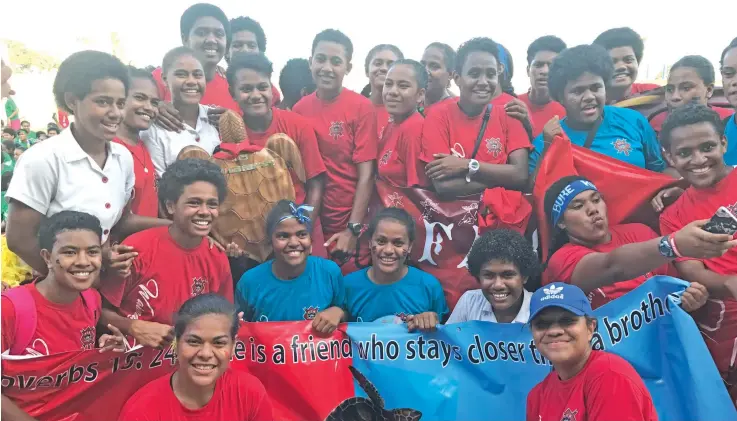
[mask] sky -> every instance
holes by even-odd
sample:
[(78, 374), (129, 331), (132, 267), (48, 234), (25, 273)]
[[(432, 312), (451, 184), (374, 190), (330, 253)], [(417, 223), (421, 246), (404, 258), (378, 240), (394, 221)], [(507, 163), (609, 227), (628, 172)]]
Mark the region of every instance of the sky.
[[(358, 91), (367, 83), (364, 67), (365, 54), (376, 44), (389, 43), (397, 45), (408, 58), (419, 59), (426, 45), (435, 41), (444, 42), (456, 48), (464, 41), (477, 36), (487, 36), (504, 45), (511, 51), (515, 66), (513, 84), (519, 94), (530, 86), (525, 72), (527, 47), (537, 36), (557, 35), (570, 46), (589, 43), (601, 32), (612, 27), (630, 26), (645, 38), (645, 55), (640, 67), (640, 79), (652, 79), (667, 66), (686, 54), (700, 54), (710, 59), (716, 67), (722, 50), (737, 34), (735, 23), (737, 8), (736, 0), (699, 0), (690, 8), (688, 3), (622, 0), (610, 3), (579, 0), (542, 1), (538, 0), (496, 2), (413, 0), (334, 1), (275, 0), (269, 1), (237, 0), (218, 0), (212, 2), (222, 8), (228, 17), (250, 16), (262, 24), (267, 36), (266, 54), (274, 64), (276, 84), (279, 71), (287, 60), (294, 57), (309, 58), (313, 35), (326, 28), (340, 29), (352, 39), (354, 46), (354, 70), (346, 77), (345, 86)], [(16, 40), (62, 59), (74, 51), (85, 49), (110, 50), (110, 32), (117, 32), (124, 48), (124, 58), (136, 66), (159, 65), (166, 51), (181, 44), (179, 25), (180, 14), (194, 2), (190, 0), (129, 0), (115, 3), (90, 0), (71, 0), (56, 2), (25, 0), (4, 3), (1, 10), (0, 38)], [(81, 37), (92, 42), (86, 45), (78, 41)]]

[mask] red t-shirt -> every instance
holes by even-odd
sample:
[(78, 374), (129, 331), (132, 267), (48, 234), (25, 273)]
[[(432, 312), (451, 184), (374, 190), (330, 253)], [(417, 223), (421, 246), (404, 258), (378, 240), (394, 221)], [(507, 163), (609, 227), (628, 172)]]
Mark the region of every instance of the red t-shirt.
[[(69, 304), (60, 304), (49, 301), (38, 291), (35, 282), (16, 287), (29, 289), (34, 300), (37, 316), (36, 331), (28, 347), (21, 355), (46, 355), (95, 348), (96, 328), (101, 312), (101, 302), (96, 291), (97, 299), (95, 303), (86, 303), (81, 295), (73, 302)], [(16, 311), (10, 299), (3, 296), (1, 300), (2, 328), (2, 353), (10, 349), (15, 341), (15, 331)], [(91, 310), (86, 305), (93, 305)], [(89, 317), (91, 312), (95, 318)]]
[[(667, 111), (659, 114), (654, 117), (650, 122), (651, 125), (656, 132), (660, 132), (665, 121), (669, 113)], [(721, 120), (723, 120), (735, 113), (735, 110), (721, 107), (716, 107), (710, 106), (711, 109), (715, 111), (719, 115)]]
[(633, 83), (631, 86), (630, 91), (630, 95), (627, 97), (631, 96), (644, 92), (656, 89), (660, 87), (660, 85), (651, 83)]
[(515, 99), (516, 98), (512, 95), (505, 92), (502, 92), (499, 96), (491, 100), (491, 104), (492, 104), (496, 107), (500, 107), (503, 109), (506, 104)]
[(533, 128), (533, 137), (536, 137), (543, 132), (543, 129), (546, 123), (556, 116), (557, 116), (562, 120), (566, 115), (566, 109), (559, 103), (552, 100), (544, 105), (538, 105), (531, 102), (529, 98), (529, 93), (526, 93), (519, 96), (518, 99), (525, 103), (528, 109)]
[(430, 105), (423, 105), (424, 111), (425, 116), (427, 116), (430, 111), (430, 110), (435, 109), (439, 106), (447, 103), (448, 102), (456, 102), (456, 104), (459, 100), (459, 96), (450, 96)]
[[(263, 147), (270, 136), (279, 133), (284, 133), (292, 139), (300, 150), (307, 180), (326, 172), (325, 165), (319, 149), (316, 133), (308, 120), (294, 112), (273, 108), (273, 120), (265, 132), (255, 132), (246, 127), (249, 143)], [(305, 202), (306, 192), (305, 187), (293, 171), (290, 171), (295, 189), (296, 203), (300, 204)]]
[(322, 224), (326, 237), (346, 229), (352, 209), (358, 178), (357, 164), (375, 160), (378, 153), (376, 119), (373, 105), (370, 100), (344, 87), (340, 94), (332, 102), (326, 102), (318, 98), (316, 92), (304, 97), (293, 107), (293, 111), (305, 117), (311, 122), (317, 133), (318, 143), (327, 171), (327, 175), (321, 215)]
[(423, 184), (424, 176), (424, 165), (418, 165), (424, 119), (420, 113), (416, 112), (400, 124), (390, 123), (384, 131), (383, 137), (380, 141), (380, 151), (378, 155), (378, 176), (392, 184), (399, 187), (410, 187)]
[(173, 392), (171, 384), (172, 375), (168, 374), (150, 382), (128, 399), (118, 417), (118, 421), (229, 421), (269, 421), (273, 419), (271, 402), (262, 383), (254, 376), (244, 371), (229, 369), (216, 382), (215, 390), (209, 402), (203, 407), (195, 410), (184, 407)]
[[(214, 78), (207, 82), (204, 94), (200, 101), (201, 105), (223, 107), (229, 109), (241, 114), (241, 111), (238, 105), (233, 99), (229, 91), (228, 83), (223, 72), (218, 68)], [(162, 78), (162, 71), (160, 67), (151, 72), (158, 86), (159, 94), (164, 101), (171, 102), (171, 96), (167, 86)]]
[[(659, 236), (651, 228), (642, 224), (635, 223), (617, 225), (610, 227), (611, 239), (609, 243), (598, 245), (593, 248), (568, 243), (555, 252), (551, 258), (543, 275), (543, 284), (546, 285), (553, 282), (571, 283), (571, 278), (578, 263), (587, 255), (595, 252), (608, 253), (624, 245), (652, 240)], [(652, 276), (659, 275), (677, 276), (675, 269), (669, 264), (665, 264), (657, 269), (627, 281), (617, 282), (611, 285), (602, 287), (590, 292), (588, 296), (592, 306), (595, 309), (626, 294), (639, 286)]]
[(377, 105), (373, 103), (376, 117), (377, 139), (382, 139), (384, 131), (389, 125), (391, 121), (391, 118), (384, 104)]
[(527, 421), (555, 421), (559, 420), (592, 421), (657, 421), (658, 417), (650, 394), (640, 376), (630, 364), (619, 356), (603, 351), (591, 351), (589, 358), (582, 370), (572, 378), (562, 382), (554, 370), (528, 394), (526, 416)]
[(131, 209), (134, 214), (151, 217), (158, 217), (158, 203), (156, 174), (151, 157), (143, 142), (139, 140), (136, 146), (132, 146), (116, 137), (113, 141), (127, 148), (133, 157), (135, 178), (134, 193), (132, 198)]
[(128, 237), (123, 243), (134, 248), (140, 254), (134, 259), (131, 269), (131, 273), (124, 282), (112, 282), (103, 280), (100, 290), (101, 294), (126, 317), (172, 325), (173, 316), (187, 299), (204, 293), (215, 292), (233, 302), (233, 283), (228, 260), (225, 254), (215, 247), (210, 248), (208, 240), (203, 238), (201, 244), (193, 249), (184, 249), (173, 240), (167, 227), (158, 227), (139, 232)]
[[(446, 101), (442, 108), (437, 107), (426, 118), (424, 122), (421, 146), (420, 160), (424, 162), (432, 162), (434, 154), (441, 153), (449, 154), (454, 152), (461, 157), (470, 158), (473, 152), (478, 134), (482, 124), (483, 112), (476, 117), (469, 117), (461, 110), (457, 102)], [(531, 148), (529, 138), (521, 122), (508, 116), (502, 106), (494, 104), (490, 117), (476, 157), (478, 161), (493, 164), (506, 164), (510, 153), (518, 149)]]

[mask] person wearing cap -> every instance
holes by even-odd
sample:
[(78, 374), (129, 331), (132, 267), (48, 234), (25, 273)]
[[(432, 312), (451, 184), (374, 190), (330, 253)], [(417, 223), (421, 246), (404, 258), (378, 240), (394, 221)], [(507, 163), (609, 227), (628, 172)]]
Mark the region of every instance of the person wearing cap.
[(535, 345), (541, 354), (552, 363), (553, 369), (542, 382), (535, 386), (527, 397), (526, 417), (528, 421), (548, 420), (605, 421), (614, 420), (657, 421), (658, 417), (650, 394), (640, 376), (630, 364), (622, 358), (609, 352), (592, 350), (590, 343), (596, 330), (597, 322), (590, 304), (584, 292), (576, 286), (557, 281), (539, 289), (532, 295), (530, 303), (530, 326)]
[[(560, 282), (576, 285), (588, 294), (592, 307), (596, 308), (622, 296), (655, 275), (678, 275), (671, 264), (677, 257), (687, 257), (700, 258), (720, 256), (737, 244), (729, 235), (709, 233), (700, 228), (707, 220), (695, 221), (668, 235), (660, 236), (648, 226), (639, 223), (609, 225), (605, 200), (594, 184), (582, 177), (569, 176), (556, 181), (546, 192), (544, 199), (544, 210), (552, 228), (548, 260), (544, 266), (542, 283)], [(693, 281), (682, 296), (682, 307), (687, 311), (693, 311), (703, 306), (707, 301), (708, 293), (703, 285)]]

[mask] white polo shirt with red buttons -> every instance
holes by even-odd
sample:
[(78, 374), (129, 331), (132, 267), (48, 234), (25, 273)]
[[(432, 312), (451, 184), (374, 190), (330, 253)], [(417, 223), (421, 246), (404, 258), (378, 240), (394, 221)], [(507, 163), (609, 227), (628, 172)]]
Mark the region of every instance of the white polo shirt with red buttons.
[(168, 166), (175, 162), (180, 152), (187, 146), (198, 146), (211, 155), (220, 142), (220, 137), (217, 128), (209, 122), (207, 114), (208, 107), (199, 104), (199, 113), (195, 129), (188, 126), (179, 133), (166, 130), (152, 123), (148, 130), (141, 132), (140, 136), (151, 156), (157, 174), (160, 178)]
[(79, 146), (70, 128), (46, 142), (41, 142), (28, 149), (16, 165), (12, 180), (6, 194), (8, 198), (22, 203), (48, 217), (65, 210), (71, 210), (83, 212), (96, 216), (100, 220), (103, 231), (103, 242), (106, 241), (111, 229), (120, 219), (132, 194), (135, 182), (132, 156), (125, 147), (108, 141), (108, 156), (103, 169)]

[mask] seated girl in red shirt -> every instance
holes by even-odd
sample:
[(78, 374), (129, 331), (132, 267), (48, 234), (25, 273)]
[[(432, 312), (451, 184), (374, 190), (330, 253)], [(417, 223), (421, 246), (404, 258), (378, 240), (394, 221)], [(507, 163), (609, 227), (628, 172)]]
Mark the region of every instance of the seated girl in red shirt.
[[(528, 135), (520, 121), (507, 115), (503, 107), (490, 105), (499, 82), (499, 51), (496, 43), (488, 38), (475, 38), (465, 43), (459, 48), (456, 65), (455, 81), (461, 90), (458, 103), (449, 101), (436, 107), (428, 114), (424, 124), (420, 159), (427, 163), (426, 174), (441, 197), (451, 199), (481, 192), (488, 188), (503, 187), (507, 189), (518, 190), (525, 188), (528, 179), (527, 170), (530, 141)], [(488, 120), (483, 133), (479, 133), (484, 126), (483, 119)], [(481, 140), (476, 149), (477, 138)]]
[(160, 98), (155, 80), (149, 72), (131, 67), (130, 72), (130, 86), (124, 112), (123, 119), (118, 128), (117, 134), (113, 141), (126, 147), (133, 157), (133, 166), (135, 177), (134, 193), (131, 204), (131, 212), (143, 216), (158, 217), (158, 202), (156, 190), (156, 174), (150, 154), (141, 140), (139, 135), (141, 131), (148, 130), (158, 115), (158, 109)]
[(177, 309), (190, 297), (210, 292), (218, 293), (233, 302), (233, 282), (227, 257), (224, 252), (211, 246), (207, 238), (218, 215), (218, 209), (226, 194), (226, 183), (219, 167), (211, 162), (195, 159), (183, 159), (172, 164), (162, 177), (159, 186), (159, 202), (173, 221), (172, 225), (143, 231), (125, 239), (124, 243), (137, 251), (130, 272), (124, 279), (104, 279), (100, 291), (104, 299), (103, 320), (116, 326), (124, 333), (132, 337), (136, 343), (153, 347), (162, 346), (171, 341), (172, 318)]
[(421, 112), (425, 115), (436, 105), (443, 103), (446, 100), (457, 100), (457, 98), (450, 90), (456, 59), (456, 53), (454, 49), (446, 44), (438, 42), (434, 42), (426, 47), (422, 56), (421, 63), (425, 66), (429, 76), (427, 91), (423, 103)]
[(400, 59), (404, 59), (404, 55), (398, 47), (390, 44), (379, 44), (372, 48), (367, 55), (365, 62), (365, 71), (366, 75), (369, 79), (369, 84), (365, 86), (361, 94), (369, 98), (374, 106), (376, 117), (378, 138), (381, 139), (384, 130), (390, 122), (390, 117), (384, 103), (383, 89), (387, 74), (393, 63)]
[[(706, 221), (697, 221), (687, 225), (674, 234), (660, 237), (647, 225), (635, 223), (609, 226), (606, 205), (602, 196), (593, 183), (579, 176), (569, 176), (556, 181), (546, 192), (544, 200), (546, 215), (553, 229), (549, 259), (543, 274), (543, 285), (558, 282), (576, 285), (587, 293), (593, 308), (597, 308), (631, 291), (654, 275), (675, 275), (671, 263), (676, 257), (677, 252), (684, 256), (718, 256), (737, 243), (726, 236), (708, 233), (699, 228)], [(693, 311), (705, 304), (708, 294), (703, 285), (693, 282), (682, 296), (682, 306), (687, 311)]]
[[(95, 216), (75, 211), (62, 211), (43, 221), (38, 232), (42, 257), (49, 268), (49, 273), (45, 278), (8, 290), (2, 294), (2, 355), (47, 355), (95, 348), (96, 327), (101, 313), (100, 295), (92, 286), (99, 275), (102, 264), (101, 227), (100, 222)], [(99, 340), (100, 352), (114, 348), (123, 351), (124, 337), (114, 326), (108, 326), (116, 335), (102, 335)], [(2, 420), (31, 419), (9, 398), (2, 395)]]
[(418, 170), (418, 160), (424, 117), (416, 110), (424, 95), (427, 86), (428, 76), (424, 66), (415, 60), (405, 59), (400, 59), (389, 69), (383, 89), (384, 103), (391, 119), (379, 142), (378, 167), (378, 177), (398, 187), (411, 187), (424, 184), (424, 172)]
[(526, 421), (553, 420), (599, 421), (609, 420), (657, 421), (658, 417), (651, 396), (642, 379), (633, 367), (622, 358), (609, 352), (592, 350), (590, 343), (597, 326), (597, 320), (583, 291), (576, 286), (559, 283), (538, 289), (532, 296), (530, 302), (530, 325), (535, 345), (542, 355), (552, 363), (554, 370), (527, 395)]
[[(234, 99), (239, 105), (242, 112), (249, 143), (264, 147), (270, 136), (279, 133), (283, 133), (293, 140), (299, 149), (307, 180), (303, 183), (294, 172), (290, 170), (295, 190), (296, 202), (306, 204), (314, 208), (312, 215), (319, 215), (324, 188), (326, 168), (319, 149), (315, 131), (308, 120), (293, 112), (273, 107), (272, 85), (270, 79), (273, 72), (272, 64), (262, 53), (237, 53), (231, 58), (227, 73), (228, 82)], [(318, 223), (316, 227), (316, 233), (314, 254), (321, 257), (327, 257), (322, 232), (322, 226)]]
[(230, 421), (234, 420), (251, 421), (269, 421), (273, 419), (271, 402), (262, 383), (255, 377), (247, 372), (229, 368), (240, 321), (233, 304), (223, 297), (216, 294), (208, 293), (191, 298), (184, 302), (174, 318), (174, 335), (176, 340), (177, 369), (173, 374), (163, 376), (150, 382), (129, 398), (118, 417), (118, 421), (158, 421), (187, 420)]

